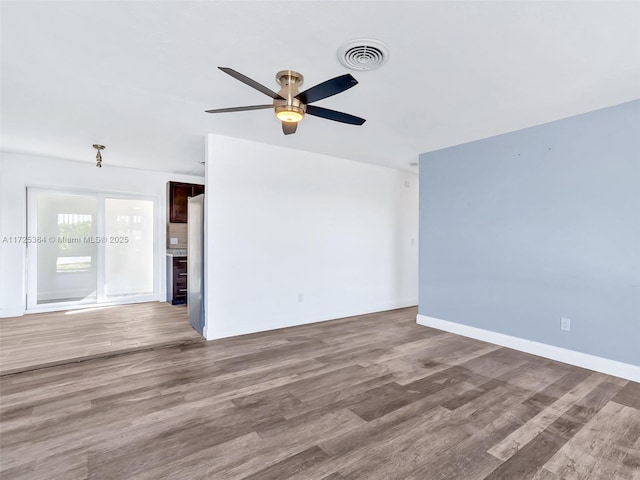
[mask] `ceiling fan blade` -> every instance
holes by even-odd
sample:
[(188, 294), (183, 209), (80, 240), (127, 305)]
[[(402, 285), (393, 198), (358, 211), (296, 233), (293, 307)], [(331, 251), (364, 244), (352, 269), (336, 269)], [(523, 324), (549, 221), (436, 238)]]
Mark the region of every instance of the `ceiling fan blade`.
[(285, 135), (289, 135), (295, 133), (297, 129), (297, 122), (287, 122), (283, 121), (282, 124), (282, 128)]
[(340, 93), (358, 84), (357, 80), (351, 74), (346, 74), (326, 81), (304, 91), (297, 95), (296, 98), (300, 99), (303, 103), (308, 104)]
[(273, 108), (272, 104), (267, 105), (258, 105), (238, 107), (223, 108), (219, 109), (207, 110), (204, 112), (209, 113), (216, 113), (235, 112), (242, 111), (255, 110)]
[(269, 96), (274, 99), (283, 99), (280, 95), (252, 79), (230, 68), (226, 67), (217, 67), (222, 71), (245, 84)]
[(366, 120), (362, 118), (341, 112), (320, 107), (311, 105), (307, 105), (306, 113), (311, 115), (347, 124), (360, 125), (364, 124)]

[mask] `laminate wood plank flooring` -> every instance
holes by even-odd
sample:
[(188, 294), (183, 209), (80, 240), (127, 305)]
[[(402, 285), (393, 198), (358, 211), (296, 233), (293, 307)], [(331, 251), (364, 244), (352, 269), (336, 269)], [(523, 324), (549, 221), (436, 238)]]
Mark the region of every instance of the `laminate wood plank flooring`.
[(0, 319), (0, 375), (8, 374), (76, 361), (158, 347), (203, 341), (203, 339), (189, 324), (186, 305), (172, 305), (162, 302), (143, 303), (114, 306), (92, 307), (86, 309), (34, 314)]
[(0, 477), (4, 479), (117, 479), (138, 480), (179, 479), (252, 480), (496, 480), (640, 480), (640, 384), (418, 325), (414, 307), (224, 339), (95, 359), (0, 377)]

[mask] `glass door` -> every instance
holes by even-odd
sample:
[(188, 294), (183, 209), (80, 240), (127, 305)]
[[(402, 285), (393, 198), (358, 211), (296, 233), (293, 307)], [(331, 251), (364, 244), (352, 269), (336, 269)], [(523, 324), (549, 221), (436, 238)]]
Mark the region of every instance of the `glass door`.
[(97, 235), (97, 196), (88, 194), (64, 194), (51, 191), (29, 191), (29, 239), (34, 242), (27, 244), (30, 269), (28, 295), (28, 308), (58, 304), (64, 305), (82, 303), (95, 303), (97, 299), (97, 271), (98, 257), (97, 244), (89, 241)]
[(104, 245), (105, 249), (104, 294), (105, 299), (112, 300), (135, 296), (153, 296), (154, 290), (154, 231), (153, 202), (149, 200), (122, 198), (105, 198), (104, 205), (105, 217), (105, 236), (107, 241)]
[(28, 271), (27, 310), (57, 310), (80, 305), (110, 303), (124, 303), (156, 300), (156, 253), (154, 233), (154, 200), (143, 198), (99, 193), (73, 192), (28, 188), (28, 236), (31, 242), (27, 247)]

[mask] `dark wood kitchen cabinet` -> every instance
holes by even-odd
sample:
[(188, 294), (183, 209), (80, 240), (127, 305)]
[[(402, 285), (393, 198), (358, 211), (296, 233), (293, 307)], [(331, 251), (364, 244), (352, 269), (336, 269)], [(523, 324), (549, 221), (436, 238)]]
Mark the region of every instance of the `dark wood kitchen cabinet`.
[(175, 256), (171, 258), (169, 283), (168, 287), (172, 293), (170, 297), (170, 302), (173, 304), (183, 304), (187, 303), (187, 257), (181, 257)]
[(204, 193), (205, 186), (200, 184), (195, 184), (175, 182), (167, 182), (168, 195), (169, 221), (171, 223), (187, 223), (187, 218), (188, 198)]

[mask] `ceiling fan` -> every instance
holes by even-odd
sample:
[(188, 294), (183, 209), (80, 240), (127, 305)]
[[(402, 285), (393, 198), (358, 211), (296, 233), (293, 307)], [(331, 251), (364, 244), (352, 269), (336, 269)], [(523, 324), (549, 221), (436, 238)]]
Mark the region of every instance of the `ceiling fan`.
[(228, 67), (217, 67), (222, 71), (251, 87), (267, 95), (273, 99), (273, 104), (256, 105), (207, 110), (206, 113), (218, 113), (265, 109), (273, 108), (277, 117), (282, 123), (282, 128), (285, 136), (296, 132), (298, 122), (307, 114), (347, 124), (362, 125), (366, 120), (362, 118), (341, 112), (309, 104), (334, 95), (336, 95), (358, 84), (357, 80), (349, 74), (339, 76), (321, 83), (300, 93), (299, 88), (303, 83), (303, 76), (295, 71), (285, 70), (277, 73), (276, 79), (281, 86), (279, 93), (273, 91), (252, 79)]

